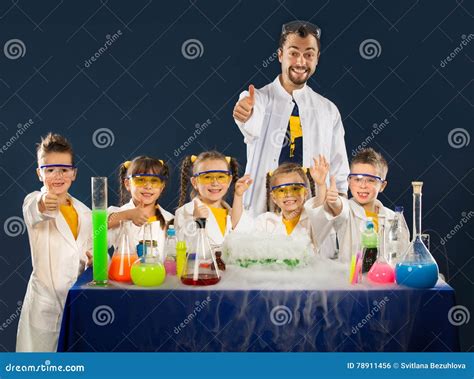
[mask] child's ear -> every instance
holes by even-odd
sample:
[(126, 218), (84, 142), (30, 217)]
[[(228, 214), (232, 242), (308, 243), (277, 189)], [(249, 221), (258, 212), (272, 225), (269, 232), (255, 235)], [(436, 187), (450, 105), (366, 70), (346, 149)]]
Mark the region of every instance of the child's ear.
[(43, 179), (41, 175), (41, 171), (38, 167), (36, 170), (37, 175), (39, 179), (39, 181), (43, 182)]
[(127, 191), (130, 192), (130, 181), (127, 177), (125, 180), (124, 178), (124, 184)]
[(383, 192), (383, 191), (386, 187), (388, 182), (386, 181), (384, 181), (381, 187), (379, 192)]
[(195, 177), (191, 177), (190, 180), (192, 185), (195, 190), (197, 190), (197, 184), (196, 179)]
[(75, 169), (74, 172), (73, 176), (71, 178), (71, 182), (74, 182), (76, 180), (77, 174), (77, 169)]

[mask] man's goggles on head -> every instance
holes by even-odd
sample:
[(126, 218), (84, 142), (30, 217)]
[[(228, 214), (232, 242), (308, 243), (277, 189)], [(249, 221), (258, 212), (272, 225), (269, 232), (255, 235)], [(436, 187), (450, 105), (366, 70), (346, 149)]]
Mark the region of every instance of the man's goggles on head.
[(216, 182), (220, 184), (226, 184), (230, 182), (231, 176), (231, 172), (227, 170), (211, 170), (207, 171), (199, 172), (193, 175), (196, 179), (198, 183), (203, 184), (212, 184)]
[(150, 186), (154, 188), (159, 188), (163, 186), (165, 180), (163, 176), (158, 174), (133, 174), (126, 177), (137, 187), (144, 187), (149, 185)]
[(63, 164), (48, 164), (46, 165), (42, 165), (39, 167), (44, 176), (49, 178), (54, 176), (57, 175), (67, 178), (69, 178), (73, 176), (77, 168), (73, 165)]
[(284, 24), (282, 27), (282, 31), (281, 33), (282, 35), (288, 33), (294, 33), (298, 31), (300, 27), (304, 26), (305, 27), (310, 31), (310, 33), (314, 34), (318, 40), (321, 38), (321, 29), (316, 25), (307, 21), (297, 20)]
[(385, 180), (378, 176), (372, 175), (370, 174), (352, 173), (348, 175), (348, 180), (355, 184), (359, 185), (362, 184), (375, 185), (378, 183), (383, 183)]
[(278, 198), (290, 197), (292, 196), (297, 197), (303, 195), (307, 186), (303, 183), (286, 183), (280, 185), (271, 187), (271, 192)]

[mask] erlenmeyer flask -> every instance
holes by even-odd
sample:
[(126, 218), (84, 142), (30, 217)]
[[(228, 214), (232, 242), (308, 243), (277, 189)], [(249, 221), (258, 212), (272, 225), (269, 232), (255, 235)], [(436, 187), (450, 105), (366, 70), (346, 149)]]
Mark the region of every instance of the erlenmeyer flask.
[(182, 284), (199, 286), (212, 285), (218, 283), (220, 279), (220, 275), (218, 266), (214, 256), (205, 230), (206, 222), (206, 218), (200, 218), (196, 220), (197, 230), (197, 235), (195, 247), (195, 251), (188, 254), (181, 279)]
[(428, 249), (423, 242), (421, 234), (422, 232), (421, 224), (422, 214), (421, 204), (422, 188), (423, 182), (412, 182), (413, 190), (413, 239), (408, 248), (402, 256), (396, 266), (395, 274), (397, 283), (410, 287), (419, 288), (430, 288), (436, 285), (439, 273), (437, 264)]
[(131, 276), (132, 280), (135, 285), (144, 287), (159, 286), (165, 280), (166, 274), (164, 266), (158, 257), (154, 243), (152, 232), (152, 226), (150, 222), (144, 225), (144, 234), (143, 253), (142, 257), (133, 264), (131, 270)]
[(131, 221), (120, 221), (119, 241), (119, 245), (116, 247), (110, 263), (108, 274), (109, 279), (112, 280), (122, 282), (131, 282), (131, 277), (130, 273), (133, 263), (138, 260), (138, 257), (134, 247), (131, 243), (130, 234), (129, 236)]
[(385, 225), (381, 225), (379, 233), (379, 251), (377, 259), (370, 269), (367, 276), (369, 282), (373, 284), (389, 284), (394, 283), (395, 279), (394, 269), (388, 262), (386, 258), (386, 246), (385, 242), (386, 240)]

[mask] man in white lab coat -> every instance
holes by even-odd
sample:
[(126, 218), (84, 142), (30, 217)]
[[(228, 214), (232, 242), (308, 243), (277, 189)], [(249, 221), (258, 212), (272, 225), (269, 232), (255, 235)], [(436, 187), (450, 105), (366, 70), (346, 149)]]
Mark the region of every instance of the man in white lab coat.
[(260, 89), (256, 89), (251, 84), (248, 91), (242, 92), (232, 114), (236, 123), (244, 136), (244, 141), (247, 146), (247, 161), (246, 172), (255, 181), (245, 195), (244, 206), (255, 216), (266, 211), (266, 185), (265, 181), (267, 172), (276, 169), (281, 162), (294, 162), (309, 168), (314, 157), (323, 154), (330, 162), (330, 175), (335, 177), (338, 191), (345, 195), (348, 188), (347, 177), (349, 173), (349, 168), (344, 138), (344, 130), (338, 109), (332, 102), (312, 90), (306, 83), (315, 71), (320, 55), (320, 42), (321, 30), (310, 22), (294, 21), (283, 25), (278, 56), (283, 72), (271, 83)]

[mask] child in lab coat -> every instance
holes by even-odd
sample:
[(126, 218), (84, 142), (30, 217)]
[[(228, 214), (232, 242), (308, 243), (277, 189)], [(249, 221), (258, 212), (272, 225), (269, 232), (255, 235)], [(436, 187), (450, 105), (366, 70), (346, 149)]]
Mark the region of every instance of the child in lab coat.
[[(377, 198), (379, 193), (383, 191), (387, 185), (388, 164), (381, 154), (370, 148), (361, 151), (352, 159), (348, 179), (349, 188), (353, 198), (349, 200), (338, 195), (334, 182), (327, 192), (325, 207), (326, 211), (336, 217), (334, 221), (334, 226), (337, 232), (340, 246), (339, 260), (347, 262), (351, 257), (358, 249), (361, 241), (361, 234), (365, 228), (368, 216), (372, 218), (376, 231), (389, 220), (394, 218), (395, 213), (380, 202)], [(406, 223), (402, 223), (403, 233), (403, 244), (408, 245), (409, 233)]]
[(129, 231), (132, 245), (136, 246), (140, 240), (143, 240), (144, 224), (148, 223), (152, 223), (152, 237), (154, 241), (157, 241), (158, 253), (163, 254), (166, 236), (166, 231), (169, 224), (173, 219), (173, 215), (160, 206), (158, 202), (164, 190), (169, 179), (169, 169), (165, 161), (145, 156), (139, 156), (130, 161), (125, 162), (119, 167), (120, 190), (120, 207), (112, 206), (108, 208), (108, 216), (109, 238), (110, 244), (116, 247), (119, 245), (119, 241), (120, 221), (124, 221), (129, 220), (133, 223)]
[[(183, 161), (181, 171), (181, 182), (179, 204), (175, 214), (175, 226), (178, 238), (187, 241), (188, 245), (192, 247), (196, 233), (195, 219), (200, 218), (207, 218), (206, 230), (210, 243), (213, 247), (220, 247), (226, 235), (235, 229), (234, 209), (224, 200), (232, 183), (235, 183), (234, 194), (234, 203), (238, 203), (240, 224), (248, 223), (248, 215), (242, 208), (242, 203), (241, 199), (246, 189), (251, 185), (252, 181), (248, 175), (238, 179), (238, 162), (233, 158), (227, 157), (216, 151), (208, 151), (195, 156), (188, 156)], [(187, 198), (188, 188), (191, 183), (191, 201), (185, 204)]]
[(44, 187), (26, 196), (23, 206), (23, 214), (29, 237), (33, 270), (29, 280), (18, 326), (16, 352), (56, 352), (65, 299), (69, 289), (90, 262), (91, 237), (92, 233), (90, 209), (67, 192), (76, 178), (77, 170), (74, 164), (74, 155), (70, 143), (61, 135), (49, 133), (38, 145), (37, 150), (38, 165), (37, 174)]
[[(332, 217), (325, 215), (322, 206), (326, 193), (325, 181), (329, 170), (329, 165), (324, 156), (320, 155), (319, 158), (313, 158), (314, 165), (308, 170), (295, 163), (283, 163), (274, 171), (267, 174), (266, 182), (267, 194), (267, 212), (256, 217), (251, 229), (272, 234), (310, 237), (315, 251), (319, 251), (321, 244), (331, 232), (332, 226), (330, 221)], [(314, 222), (310, 222), (309, 211)], [(311, 198), (311, 195), (316, 192), (317, 196)]]

